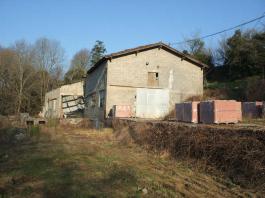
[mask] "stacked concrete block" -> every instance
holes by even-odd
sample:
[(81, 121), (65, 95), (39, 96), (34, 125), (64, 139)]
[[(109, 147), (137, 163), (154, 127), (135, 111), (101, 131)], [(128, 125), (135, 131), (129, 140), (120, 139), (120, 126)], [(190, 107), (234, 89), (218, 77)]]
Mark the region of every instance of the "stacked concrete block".
[(200, 122), (208, 124), (216, 123), (214, 124), (225, 123), (237, 123), (242, 120), (241, 102), (239, 102), (232, 100), (214, 100), (210, 101), (204, 101), (200, 103)]
[(191, 102), (188, 102), (184, 103), (184, 112), (183, 121), (187, 122), (198, 123), (199, 121), (198, 110), (199, 102), (195, 101)]
[(184, 112), (184, 107), (183, 103), (178, 103), (176, 104), (175, 105), (176, 119), (178, 121), (183, 121), (183, 117), (184, 115), (183, 110)]
[(132, 110), (130, 105), (114, 105), (113, 110), (113, 116), (116, 118), (127, 118), (132, 117)]
[(242, 102), (242, 111), (243, 117), (248, 118), (258, 118), (262, 116), (262, 102)]
[(198, 108), (199, 102), (193, 101), (195, 102), (188, 102), (180, 103), (176, 104), (176, 117), (178, 121), (188, 122), (197, 123), (198, 123), (199, 119), (198, 118)]

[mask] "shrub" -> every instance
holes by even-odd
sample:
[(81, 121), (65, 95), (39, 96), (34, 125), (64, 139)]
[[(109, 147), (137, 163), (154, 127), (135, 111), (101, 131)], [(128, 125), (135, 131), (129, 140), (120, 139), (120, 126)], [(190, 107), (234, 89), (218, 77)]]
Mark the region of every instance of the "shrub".
[(255, 130), (246, 128), (224, 127), (200, 125), (192, 125), (175, 123), (161, 122), (135, 122), (123, 120), (115, 120), (113, 124), (115, 133), (122, 130), (125, 127), (129, 128), (129, 132), (134, 142), (156, 151), (165, 152), (163, 151), (169, 152), (172, 157), (177, 158), (184, 158), (198, 161), (214, 167), (222, 171), (235, 182), (244, 186), (260, 188), (265, 192), (265, 154), (265, 138), (264, 134), (265, 130)]
[(246, 96), (248, 101), (261, 101), (265, 100), (265, 80), (263, 79), (257, 78), (253, 77), (255, 78), (250, 78), (248, 79), (248, 83), (246, 91)]

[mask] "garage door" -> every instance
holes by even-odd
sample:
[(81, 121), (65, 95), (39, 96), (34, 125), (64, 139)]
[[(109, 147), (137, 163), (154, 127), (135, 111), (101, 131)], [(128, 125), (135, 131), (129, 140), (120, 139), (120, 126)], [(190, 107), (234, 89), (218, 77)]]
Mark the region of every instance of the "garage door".
[(164, 116), (168, 113), (169, 105), (169, 91), (166, 89), (153, 89), (141, 88), (137, 88), (136, 95), (136, 117), (143, 118), (160, 118)]

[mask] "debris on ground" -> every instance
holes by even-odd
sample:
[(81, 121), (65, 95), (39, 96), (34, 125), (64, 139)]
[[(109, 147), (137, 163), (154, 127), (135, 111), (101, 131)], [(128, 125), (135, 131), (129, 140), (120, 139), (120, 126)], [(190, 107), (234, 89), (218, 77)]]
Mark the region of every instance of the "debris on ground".
[(19, 128), (15, 127), (13, 128), (8, 128), (0, 129), (0, 144), (9, 144), (21, 142), (27, 139), (28, 139), (27, 130), (26, 128)]

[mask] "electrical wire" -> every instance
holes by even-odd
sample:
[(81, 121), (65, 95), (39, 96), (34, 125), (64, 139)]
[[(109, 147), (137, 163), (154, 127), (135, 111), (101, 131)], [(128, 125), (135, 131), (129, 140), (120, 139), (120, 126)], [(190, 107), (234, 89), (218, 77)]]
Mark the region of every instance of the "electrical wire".
[(259, 20), (260, 20), (265, 17), (265, 13), (264, 12), (262, 16), (261, 16), (250, 20), (235, 26), (222, 30), (215, 33), (209, 34), (198, 38), (186, 40), (187, 41), (175, 42), (169, 43), (170, 46), (175, 45), (177, 45), (193, 41), (199, 39), (204, 39), (210, 37), (226, 32), (240, 27), (256, 21)]

